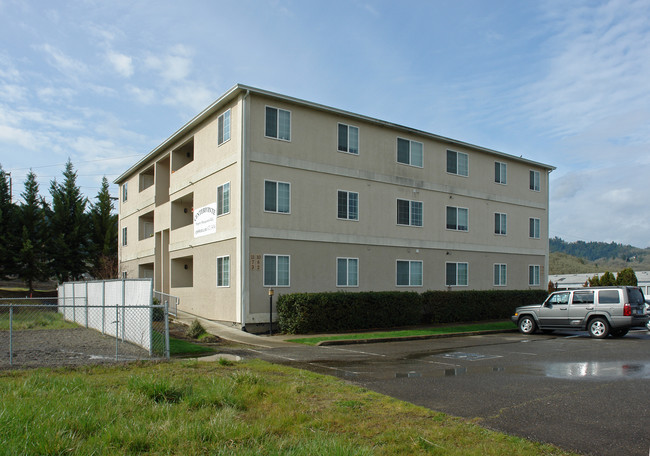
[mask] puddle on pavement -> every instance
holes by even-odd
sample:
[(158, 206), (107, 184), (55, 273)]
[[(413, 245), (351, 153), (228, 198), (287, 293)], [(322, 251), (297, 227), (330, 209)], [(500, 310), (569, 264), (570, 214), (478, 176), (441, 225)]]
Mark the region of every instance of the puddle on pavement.
[(565, 379), (591, 379), (600, 380), (623, 379), (646, 379), (650, 378), (650, 365), (641, 363), (613, 361), (611, 362), (584, 362), (562, 363), (554, 363), (543, 365), (543, 371), (547, 377)]

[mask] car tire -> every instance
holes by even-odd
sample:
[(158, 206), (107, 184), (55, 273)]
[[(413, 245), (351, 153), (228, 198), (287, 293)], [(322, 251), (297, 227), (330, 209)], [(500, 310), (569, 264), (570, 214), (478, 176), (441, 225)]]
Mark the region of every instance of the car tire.
[(650, 320), (648, 320), (648, 322), (646, 323), (646, 327), (650, 332)]
[(609, 325), (606, 319), (600, 317), (596, 317), (589, 322), (588, 326), (588, 330), (591, 337), (599, 339), (602, 339), (607, 337), (610, 331)]
[(619, 338), (623, 337), (627, 334), (629, 330), (627, 329), (615, 329), (617, 330), (612, 330), (611, 333), (612, 337)]
[(527, 335), (532, 334), (536, 331), (537, 327), (534, 319), (530, 316), (524, 316), (519, 319), (518, 324), (519, 331), (523, 334)]

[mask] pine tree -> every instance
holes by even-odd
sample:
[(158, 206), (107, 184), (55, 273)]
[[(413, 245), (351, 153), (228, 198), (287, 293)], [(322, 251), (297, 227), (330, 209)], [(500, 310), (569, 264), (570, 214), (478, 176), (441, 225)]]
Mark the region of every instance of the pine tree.
[(15, 253), (18, 247), (17, 245), (18, 223), (16, 219), (17, 207), (13, 204), (10, 192), (9, 177), (5, 172), (0, 164), (0, 277), (5, 278), (10, 275), (15, 273)]
[(61, 282), (80, 279), (83, 273), (87, 272), (89, 224), (87, 214), (84, 213), (88, 198), (83, 198), (81, 192), (76, 183), (76, 173), (70, 160), (68, 160), (63, 174), (64, 178), (63, 184), (58, 184), (55, 180), (51, 182), (50, 191), (52, 198), (52, 208), (49, 229), (51, 230), (50, 237), (52, 269), (57, 278)]
[(96, 203), (91, 204), (90, 214), (91, 228), (90, 245), (92, 269), (93, 276), (103, 279), (117, 278), (117, 251), (118, 229), (118, 218), (117, 214), (113, 214), (114, 206), (110, 196), (108, 180), (103, 176), (101, 188), (96, 197)]
[(19, 220), (22, 227), (20, 242), (20, 249), (16, 257), (17, 271), (19, 275), (25, 282), (31, 293), (34, 289), (34, 282), (38, 280), (44, 280), (48, 278), (47, 257), (45, 246), (45, 216), (44, 203), (38, 193), (39, 189), (35, 174), (31, 170), (24, 185), (24, 191), (21, 195), (24, 201), (19, 210)]
[(638, 286), (638, 281), (637, 276), (632, 268), (626, 268), (618, 273), (616, 280), (616, 285), (621, 285)]

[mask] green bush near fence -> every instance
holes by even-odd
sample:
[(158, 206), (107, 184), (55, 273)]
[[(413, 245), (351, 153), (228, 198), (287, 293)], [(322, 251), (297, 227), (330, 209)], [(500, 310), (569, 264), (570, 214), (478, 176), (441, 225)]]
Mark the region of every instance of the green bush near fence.
[(373, 292), (295, 293), (280, 296), (277, 303), (280, 330), (289, 334), (305, 334), (319, 332), (336, 332), (430, 324), (452, 323), (504, 319), (509, 318), (517, 306), (540, 302), (548, 295), (545, 290), (489, 290), (485, 291), (428, 291), (421, 294), (413, 292)]

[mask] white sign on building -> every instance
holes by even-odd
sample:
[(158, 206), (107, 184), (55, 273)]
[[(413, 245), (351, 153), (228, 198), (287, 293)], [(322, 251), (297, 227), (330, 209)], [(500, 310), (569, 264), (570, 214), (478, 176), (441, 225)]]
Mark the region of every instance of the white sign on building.
[(194, 236), (195, 238), (216, 233), (217, 206), (215, 202), (206, 206), (199, 208), (194, 211)]

